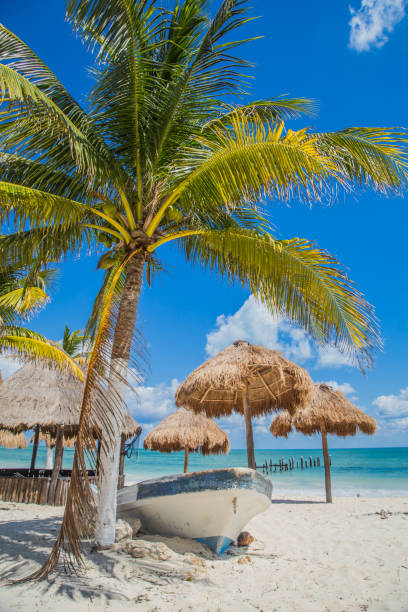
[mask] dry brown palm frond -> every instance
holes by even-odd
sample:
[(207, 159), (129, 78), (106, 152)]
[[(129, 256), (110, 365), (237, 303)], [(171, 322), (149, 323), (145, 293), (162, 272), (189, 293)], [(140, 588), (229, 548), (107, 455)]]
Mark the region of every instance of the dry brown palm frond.
[(167, 453), (181, 451), (187, 448), (192, 451), (200, 451), (203, 455), (216, 454), (224, 454), (229, 452), (230, 448), (228, 437), (215, 422), (205, 416), (180, 407), (177, 411), (167, 417), (152, 430), (146, 437), (144, 441), (144, 448)]
[(247, 382), (249, 387), (249, 401), (252, 417), (266, 414), (274, 410), (285, 409), (292, 413), (307, 404), (313, 392), (313, 382), (306, 371), (283, 357), (279, 351), (271, 350), (261, 346), (256, 346), (240, 339), (195, 369), (180, 386), (176, 393), (176, 406), (185, 406), (197, 412), (205, 412), (208, 417), (217, 417), (231, 414), (232, 410), (243, 414), (242, 390)]
[(122, 405), (115, 387), (119, 384), (128, 384), (118, 372), (109, 374), (109, 380), (106, 374), (109, 370), (112, 343), (120, 301), (120, 295), (115, 294), (115, 287), (130, 258), (128, 258), (119, 267), (108, 291), (105, 293), (92, 353), (89, 360), (81, 411), (72, 471), (64, 514), (59, 534), (47, 561), (39, 570), (19, 582), (35, 579), (40, 580), (47, 576), (57, 565), (62, 553), (65, 570), (74, 570), (85, 565), (81, 550), (81, 540), (92, 537), (96, 515), (95, 499), (87, 471), (96, 467), (96, 455), (94, 451), (93, 432), (100, 427), (106, 434), (101, 441), (102, 448), (109, 449), (112, 444), (115, 426), (120, 428), (122, 424)]
[(301, 409), (292, 417), (284, 412), (275, 417), (271, 425), (270, 430), (276, 437), (285, 436), (293, 429), (307, 435), (311, 435), (322, 431), (322, 424), (327, 433), (343, 437), (356, 435), (357, 431), (371, 435), (375, 433), (377, 429), (376, 421), (371, 417), (360, 410), (340, 392), (323, 383), (317, 383), (315, 387), (315, 392), (309, 405), (305, 408)]

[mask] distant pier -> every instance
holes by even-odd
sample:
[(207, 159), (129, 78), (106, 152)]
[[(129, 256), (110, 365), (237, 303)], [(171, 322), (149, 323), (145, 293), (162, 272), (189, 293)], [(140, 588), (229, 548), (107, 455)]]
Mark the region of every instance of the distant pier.
[[(295, 459), (292, 457), (285, 461), (285, 459), (281, 458), (278, 463), (273, 463), (272, 458), (268, 461), (266, 458), (264, 463), (260, 465), (256, 465), (256, 468), (266, 474), (275, 472), (290, 471), (294, 469), (309, 469), (315, 467), (320, 467), (321, 465), (319, 456), (315, 458), (311, 456), (305, 458), (301, 457), (297, 461), (295, 465)], [(331, 457), (330, 459), (330, 465), (331, 463)]]

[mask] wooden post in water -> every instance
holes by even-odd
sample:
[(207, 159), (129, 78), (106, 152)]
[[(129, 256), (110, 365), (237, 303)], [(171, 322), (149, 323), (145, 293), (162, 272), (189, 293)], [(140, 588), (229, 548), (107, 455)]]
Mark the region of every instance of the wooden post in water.
[(304, 461), (302, 456), (301, 458), (301, 469), (305, 468), (304, 467)]
[(317, 466), (320, 467), (320, 457), (317, 457)]
[(313, 457), (309, 456), (309, 465), (311, 469), (313, 467), (313, 463), (312, 458)]
[(332, 500), (331, 483), (330, 464), (330, 460), (328, 452), (327, 438), (327, 434), (325, 425), (322, 421), (321, 428), (322, 444), (324, 461), (325, 475), (326, 502), (331, 504)]
[(34, 429), (35, 431), (33, 447), (31, 461), (30, 470), (34, 470), (35, 468), (36, 460), (38, 449), (39, 440), (40, 426), (36, 425)]
[(188, 472), (189, 456), (189, 447), (185, 447), (184, 452), (184, 473), (186, 473)]
[(243, 402), (244, 414), (246, 429), (247, 458), (249, 468), (256, 469), (256, 466), (254, 450), (254, 442), (251, 416), (249, 400), (249, 387), (248, 383), (246, 383), (242, 392), (242, 398)]
[(297, 469), (299, 467), (299, 463), (297, 460), (296, 465)]
[(49, 485), (47, 502), (50, 506), (55, 504), (55, 496), (58, 478), (62, 464), (64, 448), (63, 440), (64, 428), (64, 424), (58, 427), (56, 439), (54, 461), (54, 465), (51, 477), (50, 485)]

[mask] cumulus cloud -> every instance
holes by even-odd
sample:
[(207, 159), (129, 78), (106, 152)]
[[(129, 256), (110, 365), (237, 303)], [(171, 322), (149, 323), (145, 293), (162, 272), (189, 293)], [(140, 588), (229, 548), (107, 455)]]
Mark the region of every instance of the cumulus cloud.
[(333, 389), (341, 392), (345, 395), (351, 395), (355, 393), (355, 389), (347, 382), (341, 383), (336, 382), (338, 381), (330, 380), (332, 381), (327, 381), (324, 383), (333, 388)]
[(378, 413), (379, 415), (388, 419), (398, 419), (402, 422), (405, 422), (408, 426), (408, 387), (401, 389), (399, 395), (383, 395), (376, 398), (373, 403), (378, 409)]
[(315, 361), (314, 366), (324, 368), (335, 368), (354, 365), (348, 356), (342, 353), (334, 347), (315, 347), (304, 331), (290, 324), (280, 317), (271, 315), (265, 306), (250, 295), (238, 311), (230, 315), (221, 314), (216, 320), (215, 328), (207, 334), (206, 351), (209, 356), (213, 356), (236, 340), (241, 339), (273, 349), (280, 350), (286, 358), (302, 364), (308, 361)]
[(173, 379), (170, 384), (162, 383), (155, 386), (144, 386), (142, 385), (135, 387), (135, 393), (128, 389), (126, 395), (126, 403), (128, 409), (138, 422), (143, 423), (145, 422), (145, 426), (152, 428), (152, 422), (158, 420), (162, 419), (176, 409), (174, 402), (174, 395), (176, 390), (180, 383), (177, 379)]
[(349, 22), (350, 28), (349, 46), (359, 52), (381, 47), (387, 42), (389, 38), (388, 34), (392, 33), (395, 27), (405, 16), (405, 12), (406, 0), (361, 0), (361, 7), (357, 10), (351, 7), (350, 10), (352, 16)]
[(319, 346), (317, 352), (317, 358), (316, 367), (325, 368), (355, 367), (355, 365), (351, 359), (349, 355), (341, 352), (335, 347), (323, 347)]
[(263, 304), (258, 301), (251, 295), (236, 313), (229, 315), (221, 314), (216, 320), (215, 329), (207, 334), (206, 352), (211, 357), (236, 340), (240, 339), (249, 341), (255, 344), (261, 344), (269, 348), (280, 350), (286, 357), (299, 362), (304, 362), (312, 356), (312, 346), (305, 333), (301, 330), (290, 325), (280, 317), (271, 315)]

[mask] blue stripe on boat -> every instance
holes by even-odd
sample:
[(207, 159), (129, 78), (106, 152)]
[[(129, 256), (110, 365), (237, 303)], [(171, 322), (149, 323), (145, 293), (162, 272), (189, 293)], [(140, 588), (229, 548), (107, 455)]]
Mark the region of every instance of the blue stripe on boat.
[(138, 484), (137, 500), (155, 497), (174, 495), (185, 493), (192, 493), (207, 490), (221, 490), (237, 488), (245, 488), (254, 490), (271, 498), (272, 490), (272, 482), (267, 478), (255, 470), (250, 470), (246, 469), (241, 471), (233, 468), (226, 468), (203, 472), (193, 472), (181, 475), (175, 475), (152, 480), (143, 481)]
[(233, 541), (232, 539), (227, 537), (221, 536), (212, 536), (214, 537), (194, 538), (194, 539), (202, 543), (219, 555), (221, 555), (229, 546)]

